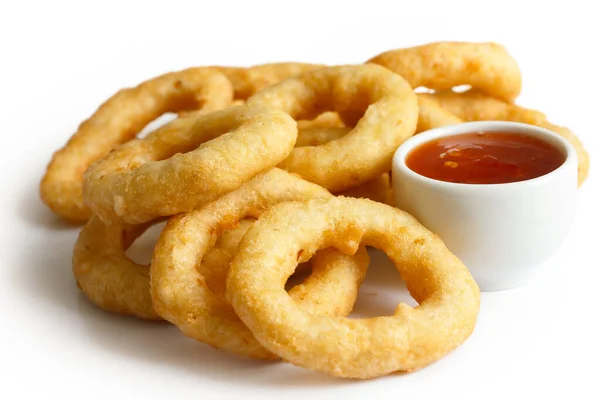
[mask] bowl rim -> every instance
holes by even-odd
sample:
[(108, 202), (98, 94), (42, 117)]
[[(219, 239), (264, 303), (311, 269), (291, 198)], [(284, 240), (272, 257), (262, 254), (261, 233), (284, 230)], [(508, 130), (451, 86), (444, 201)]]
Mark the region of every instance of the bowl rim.
[[(500, 190), (517, 188), (521, 186), (543, 185), (560, 174), (566, 169), (577, 165), (577, 155), (573, 146), (565, 139), (556, 133), (539, 126), (523, 123), (507, 121), (475, 121), (449, 125), (431, 129), (415, 135), (400, 145), (393, 155), (392, 164), (392, 170), (398, 170), (414, 179), (430, 186), (439, 186), (451, 189), (476, 190)], [(556, 147), (565, 155), (565, 159), (559, 167), (548, 173), (535, 178), (515, 182), (488, 184), (475, 184), (450, 182), (433, 179), (415, 172), (406, 165), (406, 159), (409, 153), (420, 145), (439, 138), (478, 132), (476, 131), (497, 132), (516, 134), (523, 134), (538, 138)]]

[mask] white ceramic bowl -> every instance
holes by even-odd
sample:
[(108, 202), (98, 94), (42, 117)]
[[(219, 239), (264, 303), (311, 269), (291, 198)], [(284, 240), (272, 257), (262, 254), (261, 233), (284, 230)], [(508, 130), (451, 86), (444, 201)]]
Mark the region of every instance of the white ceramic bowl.
[[(522, 285), (530, 279), (540, 264), (551, 256), (567, 235), (573, 218), (576, 198), (578, 165), (575, 150), (567, 141), (549, 130), (526, 124), (498, 121), (485, 121), (464, 123), (435, 129), (414, 136), (399, 147), (393, 158), (392, 177), (396, 206), (414, 215), (422, 224), (442, 238), (449, 249), (461, 259), (469, 269), (482, 291), (504, 290)], [(518, 133), (537, 137), (556, 146), (566, 157), (566, 161), (557, 169), (536, 179), (504, 184), (460, 184), (435, 180), (421, 175), (408, 168), (405, 162), (407, 155), (416, 147), (424, 143), (441, 137), (478, 131), (491, 132), (497, 131)]]

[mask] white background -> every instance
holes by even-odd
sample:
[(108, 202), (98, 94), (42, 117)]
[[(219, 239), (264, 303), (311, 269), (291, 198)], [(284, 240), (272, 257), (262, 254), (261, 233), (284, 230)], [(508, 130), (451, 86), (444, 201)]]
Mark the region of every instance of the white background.
[[(396, 1), (329, 2), (319, 1), (240, 2), (96, 2), (36, 1), (2, 2), (0, 9), (0, 160), (1, 164), (0, 365), (0, 398), (130, 398), (198, 398), (255, 397), (330, 398), (354, 396), (377, 398), (546, 398), (551, 395), (585, 399), (600, 399), (598, 359), (600, 355), (599, 296), (600, 263), (598, 259), (600, 184), (595, 166), (600, 156), (598, 39), (600, 35), (594, 1), (543, 2), (523, 1)], [(496, 41), (506, 45), (521, 65), (525, 85), (519, 103), (545, 111), (553, 123), (568, 125), (582, 138), (592, 157), (592, 172), (579, 194), (577, 217), (568, 240), (548, 263), (535, 283), (513, 291), (483, 294), (479, 321), (472, 337), (459, 349), (432, 366), (412, 374), (394, 375), (366, 382), (341, 380), (286, 365), (241, 361), (186, 338), (165, 324), (149, 324), (109, 315), (95, 309), (78, 293), (70, 269), (71, 250), (78, 231), (61, 224), (39, 203), (37, 187), (52, 151), (63, 145), (78, 124), (116, 90), (169, 70), (204, 64), (250, 64), (286, 60), (328, 63), (359, 63), (385, 49), (415, 45), (434, 40)], [(403, 293), (394, 270), (384, 262), (372, 268), (359, 307), (389, 313)]]

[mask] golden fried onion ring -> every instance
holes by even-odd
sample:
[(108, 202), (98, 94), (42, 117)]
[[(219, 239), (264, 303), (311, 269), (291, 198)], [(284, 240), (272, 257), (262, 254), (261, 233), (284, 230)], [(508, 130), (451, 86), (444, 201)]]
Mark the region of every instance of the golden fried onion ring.
[[(200, 209), (172, 217), (168, 222), (155, 249), (151, 270), (151, 292), (156, 310), (162, 317), (178, 326), (184, 334), (210, 345), (245, 357), (269, 359), (277, 358), (261, 346), (239, 319), (227, 301), (219, 296), (223, 289), (213, 292), (208, 281), (196, 267), (219, 235), (245, 217), (257, 217), (268, 207), (281, 202), (303, 199), (333, 197), (323, 188), (296, 177), (282, 170), (274, 168), (254, 178), (237, 189)], [(301, 308), (318, 314), (345, 315), (351, 311), (368, 264), (368, 257), (364, 249), (355, 257), (348, 257), (334, 250), (328, 251), (313, 262), (313, 272), (302, 284), (291, 289), (290, 294)], [(223, 273), (215, 272), (220, 277)], [(303, 257), (301, 253), (294, 256)]]
[(120, 220), (133, 224), (143, 223), (161, 216), (168, 216), (193, 209), (237, 188), (246, 181), (283, 160), (293, 148), (297, 135), (296, 124), (289, 116), (279, 110), (242, 106), (238, 106), (207, 114), (181, 117), (158, 129), (144, 138), (131, 141), (117, 148), (104, 159), (93, 165), (85, 174), (84, 197), (87, 205), (106, 223)]
[(87, 221), (92, 213), (83, 203), (82, 189), (84, 172), (91, 164), (107, 155), (111, 149), (134, 138), (148, 123), (167, 112), (197, 109), (207, 112), (227, 107), (231, 103), (233, 96), (232, 86), (228, 79), (216, 70), (205, 68), (191, 68), (180, 71), (168, 73), (144, 82), (136, 87), (123, 89), (119, 91), (100, 106), (94, 114), (80, 125), (78, 129), (65, 146), (54, 154), (41, 183), (40, 188), (42, 199), (52, 211), (69, 221), (79, 223)]
[(295, 147), (316, 146), (338, 139), (350, 132), (351, 128), (345, 126), (337, 113), (329, 111), (319, 115), (319, 116), (312, 120), (301, 120), (297, 121), (298, 131), (298, 136)]
[(311, 120), (301, 120), (297, 121), (298, 128), (299, 132), (304, 130), (308, 130), (321, 127), (325, 128), (336, 127), (344, 127), (345, 125), (336, 112), (328, 111), (319, 115), (315, 118)]
[(85, 295), (97, 306), (109, 312), (133, 316), (144, 319), (155, 320), (161, 319), (154, 310), (150, 294), (150, 288), (149, 269), (147, 265), (140, 265), (128, 258), (125, 252), (139, 236), (155, 222), (137, 225), (105, 225), (97, 216), (92, 216), (80, 233), (74, 248), (73, 261), (73, 272), (78, 286)]
[(318, 146), (338, 139), (344, 136), (353, 129), (344, 126), (336, 127), (316, 126), (314, 127), (309, 127), (298, 130), (298, 138), (294, 147)]
[[(334, 117), (321, 118), (326, 116), (330, 113), (324, 113), (315, 120), (309, 121), (302, 120), (298, 122), (298, 138), (295, 147), (316, 146), (338, 139), (342, 137), (353, 129), (345, 126), (341, 122), (337, 122)], [(437, 102), (430, 98), (419, 95), (418, 98), (419, 110), (418, 125), (417, 123), (416, 133), (443, 126), (461, 123), (463, 120), (449, 111), (441, 107)]]
[[(474, 329), (479, 309), (480, 291), (474, 280), (462, 262), (448, 250), (440, 239), (422, 226), (409, 214), (386, 205), (368, 200), (335, 197), (301, 202), (290, 202), (274, 206), (265, 212), (242, 239), (228, 275), (226, 295), (237, 314), (263, 346), (293, 364), (337, 376), (351, 378), (372, 378), (400, 370), (409, 371), (421, 368), (439, 359), (465, 341)], [(411, 295), (420, 305), (414, 308), (402, 302), (392, 316), (357, 319), (311, 314), (296, 305), (282, 286), (300, 262), (307, 260), (320, 248), (333, 247), (352, 255), (361, 244), (381, 249), (393, 260)]]
[(313, 71), (264, 89), (249, 99), (248, 104), (264, 105), (283, 110), (297, 120), (313, 118), (326, 111), (336, 111), (347, 126), (355, 126), (349, 133), (340, 138), (318, 146), (295, 147), (291, 155), (278, 166), (299, 175), (307, 180), (321, 185), (332, 191), (341, 191), (365, 182), (390, 169), (393, 153), (400, 144), (415, 133), (418, 115), (417, 99), (410, 86), (398, 75), (382, 67), (372, 64), (331, 67)]
[[(117, 314), (127, 315), (148, 320), (163, 320), (154, 310), (150, 293), (150, 276), (149, 265), (142, 265), (133, 261), (126, 255), (126, 251), (138, 237), (142, 235), (148, 228), (160, 220), (138, 225), (106, 225), (93, 215), (82, 230), (75, 245), (73, 260), (73, 272), (78, 286), (91, 302), (106, 311)], [(211, 290), (224, 299), (226, 275), (240, 240), (254, 222), (250, 219), (245, 219), (236, 227), (221, 234), (213, 247), (208, 251), (199, 268)]]
[(426, 131), (434, 128), (461, 123), (463, 120), (454, 114), (440, 106), (437, 102), (426, 96), (419, 94), (418, 96), (419, 112), (419, 118), (416, 132), (418, 133)]
[(469, 85), (489, 95), (509, 101), (514, 100), (519, 94), (521, 90), (521, 73), (515, 60), (502, 45), (493, 43), (441, 42), (437, 42), (419, 46), (387, 51), (369, 60), (368, 63), (375, 63), (390, 69), (405, 78), (413, 88), (424, 87), (436, 90), (446, 90), (463, 85)]
[(237, 248), (241, 240), (255, 221), (253, 218), (243, 218), (234, 228), (221, 233), (216, 239), (214, 247), (208, 251), (202, 260), (201, 264), (197, 266), (199, 273), (204, 279), (209, 289), (218, 297), (225, 300), (225, 286), (227, 273), (229, 269), (229, 265), (237, 252)]
[(361, 185), (336, 194), (342, 196), (356, 198), (365, 198), (382, 203), (387, 204), (390, 198), (391, 184), (390, 175), (387, 171), (376, 178)]
[(580, 186), (586, 179), (589, 172), (589, 155), (579, 138), (567, 128), (555, 125), (547, 121), (546, 116), (539, 111), (522, 107), (502, 101), (473, 90), (462, 93), (457, 93), (450, 91), (440, 92), (433, 94), (419, 94), (420, 101), (425, 98), (433, 100), (446, 110), (462, 119), (469, 121), (496, 120), (518, 122), (539, 126), (555, 132), (571, 143), (577, 152), (578, 160), (578, 180)]
[(227, 77), (232, 82), (235, 99), (245, 100), (246, 99), (265, 87), (278, 83), (288, 78), (313, 70), (323, 68), (325, 65), (292, 62), (284, 62), (280, 63), (271, 63), (246, 67), (215, 67)]
[(451, 91), (443, 91), (430, 94), (426, 93), (419, 94), (420, 99), (427, 99), (437, 102), (442, 108), (466, 121), (498, 120), (503, 121), (510, 121), (526, 123), (534, 125), (538, 125), (542, 123), (547, 119), (544, 113), (531, 109), (526, 108), (500, 100), (475, 90), (470, 90), (465, 92), (459, 93)]

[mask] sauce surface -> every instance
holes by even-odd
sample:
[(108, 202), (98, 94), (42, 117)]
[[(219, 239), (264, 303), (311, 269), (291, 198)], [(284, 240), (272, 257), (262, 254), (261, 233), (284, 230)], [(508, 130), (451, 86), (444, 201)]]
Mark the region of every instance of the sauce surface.
[(419, 174), (434, 179), (448, 182), (472, 184), (496, 184), (522, 181), (542, 176), (558, 168), (565, 160), (565, 155), (553, 145), (537, 138), (521, 134), (506, 132), (476, 132), (444, 137), (427, 142), (413, 149), (406, 158), (406, 163), (409, 168)]

